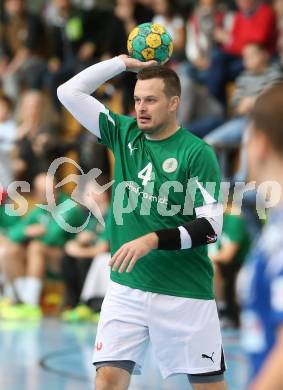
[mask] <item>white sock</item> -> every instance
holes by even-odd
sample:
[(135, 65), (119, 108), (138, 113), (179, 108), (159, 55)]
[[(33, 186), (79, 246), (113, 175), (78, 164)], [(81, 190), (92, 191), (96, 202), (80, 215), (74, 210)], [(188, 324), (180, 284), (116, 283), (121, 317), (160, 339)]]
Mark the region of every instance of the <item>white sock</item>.
[(15, 302), (17, 301), (17, 297), (15, 293), (15, 285), (14, 287), (13, 283), (7, 282), (4, 285), (3, 291), (3, 295), (4, 297), (9, 299), (13, 302)]
[[(42, 283), (41, 279), (33, 277), (27, 277), (23, 278), (20, 278), (15, 281), (19, 283), (20, 295), (20, 297), (23, 302), (23, 303), (36, 306), (37, 305), (39, 305), (42, 288)], [(23, 280), (18, 280), (21, 279)]]
[(16, 290), (17, 298), (22, 302), (24, 302), (24, 298), (25, 286), (26, 277), (19, 277), (14, 280), (14, 289)]

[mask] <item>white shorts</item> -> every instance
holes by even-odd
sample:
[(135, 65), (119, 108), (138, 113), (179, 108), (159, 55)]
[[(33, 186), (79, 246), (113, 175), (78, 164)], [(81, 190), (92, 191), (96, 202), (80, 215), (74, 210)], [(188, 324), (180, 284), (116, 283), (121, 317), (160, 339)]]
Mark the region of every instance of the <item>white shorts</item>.
[(138, 373), (142, 365), (146, 347), (150, 340), (163, 378), (179, 373), (190, 374), (205, 374), (217, 372), (224, 369), (225, 365), (222, 348), (222, 341), (218, 316), (215, 301), (177, 297), (143, 291), (118, 284), (111, 281), (103, 303), (96, 338), (94, 356), (94, 363), (126, 360), (136, 362), (134, 373)]

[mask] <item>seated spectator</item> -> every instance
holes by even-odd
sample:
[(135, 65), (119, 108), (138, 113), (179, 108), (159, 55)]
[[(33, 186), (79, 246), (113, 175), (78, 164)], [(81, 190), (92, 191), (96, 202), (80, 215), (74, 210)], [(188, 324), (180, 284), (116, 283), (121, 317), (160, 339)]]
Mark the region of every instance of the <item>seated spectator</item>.
[[(261, 93), (263, 89), (282, 79), (282, 73), (277, 65), (270, 65), (270, 56), (268, 52), (262, 45), (255, 43), (250, 43), (244, 46), (243, 54), (243, 58), (245, 70), (237, 79), (235, 93), (232, 101), (235, 117), (220, 127), (211, 132), (208, 136), (205, 137), (205, 141), (213, 146), (222, 145), (240, 145), (244, 132), (247, 127), (249, 119), (248, 116), (258, 95)], [(245, 168), (244, 155), (242, 155), (242, 166), (240, 169), (239, 178), (245, 180)], [(224, 173), (226, 171), (226, 167), (221, 167)]]
[[(91, 215), (89, 222), (85, 229), (76, 235), (73, 240), (68, 241), (65, 246), (65, 253), (62, 265), (62, 271), (63, 279), (65, 283), (66, 291), (65, 305), (68, 309), (64, 311), (62, 317), (64, 320), (71, 321), (87, 320), (93, 318), (93, 309), (99, 310), (104, 296), (104, 294), (99, 296), (95, 301), (92, 297), (82, 299), (82, 292), (86, 277), (92, 263), (97, 261), (97, 257), (104, 253), (109, 251), (107, 232), (99, 222), (94, 215)], [(92, 182), (88, 182), (83, 195), (83, 203), (86, 208), (84, 211), (87, 215), (92, 207), (94, 201), (99, 208), (102, 215), (107, 222), (107, 216), (109, 205), (109, 197), (107, 192), (97, 192), (96, 185)], [(92, 283), (94, 288), (98, 287), (93, 279)], [(90, 193), (92, 196), (85, 196)], [(107, 261), (104, 266), (107, 268)]]
[[(22, 217), (20, 221), (9, 229), (6, 234), (7, 242), (2, 246), (1, 260), (5, 270), (5, 277), (9, 282), (11, 298), (15, 304), (5, 308), (1, 311), (2, 318), (11, 319), (39, 319), (41, 316), (41, 310), (39, 305), (45, 271), (47, 266), (51, 267), (58, 272), (60, 272), (60, 262), (62, 258), (64, 245), (73, 235), (58, 222), (58, 217), (64, 218), (62, 219), (74, 228), (79, 227), (85, 222), (79, 206), (75, 206), (71, 203), (69, 207), (66, 207), (66, 202), (71, 202), (67, 196), (61, 192), (55, 190), (54, 178), (53, 178), (44, 173), (38, 175), (35, 180), (34, 186), (35, 196), (37, 201), (46, 204), (47, 201), (46, 196), (47, 191), (53, 191), (58, 207), (51, 212), (35, 205), (29, 213)], [(63, 211), (59, 205), (64, 204)]]
[(47, 52), (46, 35), (43, 23), (39, 16), (31, 13), (27, 9), (25, 0), (4, 0), (4, 15), (0, 22), (0, 80), (3, 84), (3, 88), (7, 95), (14, 99), (18, 97), (21, 85), (30, 88), (41, 88), (43, 84), (43, 78), (46, 67), (45, 63)]
[(180, 123), (184, 124), (195, 134), (201, 137), (205, 136), (211, 130), (223, 122), (223, 110), (221, 106), (208, 92), (206, 88), (200, 88), (199, 84), (206, 86), (212, 50), (215, 45), (215, 41), (213, 37), (213, 33), (216, 28), (226, 26), (229, 15), (223, 7), (218, 5), (216, 0), (199, 0), (186, 24), (186, 57), (187, 61), (183, 63), (176, 69), (180, 78), (182, 87), (182, 97), (178, 116)]
[(81, 126), (80, 132), (76, 140), (76, 151), (78, 152), (78, 156), (79, 164), (82, 168), (84, 172), (89, 172), (93, 167), (100, 169), (105, 177), (110, 177), (110, 166), (109, 153), (106, 147), (97, 141), (97, 137), (93, 134), (85, 131), (85, 129)]
[[(75, 273), (78, 280), (71, 285), (69, 282), (69, 292), (73, 288), (77, 286), (78, 299), (76, 305), (73, 306), (73, 309), (65, 310), (62, 314), (62, 319), (69, 322), (88, 321), (97, 321), (98, 316), (93, 313), (100, 312), (101, 306), (107, 290), (110, 274), (108, 263), (111, 257), (109, 251), (109, 235), (108, 228), (98, 235), (95, 243), (91, 243), (85, 244), (82, 234), (77, 240), (69, 241), (66, 246), (65, 250), (70, 260), (74, 259), (77, 263), (76, 267), (79, 272)], [(67, 260), (65, 267), (65, 275), (70, 274), (71, 263)], [(87, 267), (82, 274), (83, 265)], [(68, 287), (68, 283), (65, 285)]]
[(47, 83), (50, 89), (54, 104), (58, 109), (60, 106), (57, 98), (56, 91), (57, 87), (63, 82), (79, 71), (88, 66), (96, 60), (96, 52), (97, 48), (95, 36), (96, 29), (95, 24), (91, 25), (88, 18), (88, 14), (73, 7), (70, 0), (53, 0), (47, 12), (48, 36), (50, 49), (48, 65), (48, 74)]
[(61, 138), (56, 120), (56, 116), (53, 109), (45, 95), (41, 91), (31, 90), (27, 90), (23, 95), (20, 101), (18, 111), (18, 128), (16, 144), (14, 153), (13, 166), (14, 174), (17, 180), (24, 180), (32, 184), (35, 177), (38, 173), (47, 171), (52, 161), (57, 157), (61, 156), (72, 147)]
[(4, 95), (0, 95), (0, 187), (5, 188), (11, 183), (13, 179), (12, 166), (12, 158), (11, 153), (15, 143), (16, 137), (17, 128), (15, 120), (13, 118), (13, 102), (8, 96)]
[(6, 297), (10, 295), (9, 292), (5, 291), (5, 265), (3, 261), (2, 262), (3, 257), (1, 252), (7, 240), (6, 236), (8, 229), (18, 223), (20, 217), (17, 215), (11, 215), (7, 213), (5, 207), (8, 201), (8, 195), (4, 190), (0, 188), (0, 308), (9, 303), (9, 299)]
[(17, 213), (13, 213), (9, 210), (7, 213), (6, 206), (8, 204), (9, 198), (7, 193), (4, 189), (0, 189), (0, 243), (7, 240), (6, 239), (5, 237), (8, 231), (8, 229), (18, 223), (20, 218)]
[(234, 210), (224, 212), (223, 228), (221, 236), (216, 243), (208, 246), (209, 256), (213, 263), (214, 269), (214, 280), (216, 300), (222, 325), (237, 326), (239, 325), (239, 309), (236, 301), (235, 286), (237, 275), (248, 253), (250, 246), (250, 238), (244, 218), (239, 214), (239, 210)]
[(273, 6), (276, 14), (277, 22), (278, 32), (280, 36), (283, 32), (283, 0), (273, 0)]
[[(134, 27), (141, 23), (141, 19), (137, 20), (138, 15), (136, 13), (137, 4), (131, 0), (117, 0), (114, 10), (114, 18), (111, 23), (112, 31), (108, 46), (108, 52), (111, 56), (120, 54), (121, 52), (127, 53), (127, 37)], [(122, 92), (122, 110), (124, 114), (128, 114), (133, 111), (133, 98), (134, 88), (136, 81), (136, 75), (132, 72), (124, 72), (119, 77), (119, 88)], [(139, 17), (149, 16), (147, 12), (144, 14), (144, 7), (139, 4)], [(119, 47), (121, 51), (117, 54), (117, 47)], [(143, 20), (142, 22), (150, 22), (151, 19), (147, 20)], [(152, 13), (150, 13), (150, 17), (153, 17)]]
[(219, 5), (217, 0), (198, 0), (197, 4), (187, 22), (186, 31), (187, 38), (186, 39), (186, 56), (189, 63), (188, 73), (196, 81), (203, 83), (206, 83), (208, 75), (208, 70), (211, 61), (212, 51), (215, 46), (216, 42), (214, 38), (214, 31), (220, 28), (228, 28), (228, 23), (231, 18), (231, 14), (227, 12), (225, 8), (221, 5)]
[(279, 64), (283, 73), (283, 34), (279, 42), (278, 48)]
[(178, 61), (183, 59), (185, 44), (185, 31), (184, 22), (182, 17), (176, 13), (177, 3), (175, 0), (153, 0), (152, 4), (155, 15), (152, 20), (153, 23), (158, 23), (164, 26), (171, 36), (173, 41), (174, 49), (171, 61)]
[(226, 83), (235, 79), (243, 69), (243, 65), (242, 58), (243, 50), (246, 44), (252, 42), (262, 45), (266, 48), (272, 56), (275, 52), (277, 35), (276, 26), (276, 16), (271, 6), (260, 0), (236, 0), (238, 10), (234, 19), (231, 31), (227, 31), (220, 28), (215, 30), (215, 39), (221, 44), (221, 48), (214, 51), (208, 75), (207, 83), (210, 93), (218, 99), (222, 103), (226, 104)]
[(135, 9), (134, 14), (137, 25), (140, 24), (151, 21), (154, 15), (152, 0), (135, 0)]
[(279, 62), (283, 69), (283, 0), (274, 0), (273, 2), (273, 6), (276, 14), (278, 31), (278, 39), (277, 50), (279, 58)]

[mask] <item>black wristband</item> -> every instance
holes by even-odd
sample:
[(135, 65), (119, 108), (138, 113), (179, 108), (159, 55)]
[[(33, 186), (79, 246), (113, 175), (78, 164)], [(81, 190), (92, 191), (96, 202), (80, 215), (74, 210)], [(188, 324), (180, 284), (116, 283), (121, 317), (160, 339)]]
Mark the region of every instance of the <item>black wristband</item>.
[(164, 229), (154, 232), (157, 234), (158, 238), (158, 248), (156, 249), (163, 250), (177, 250), (181, 249), (181, 245), (180, 232), (178, 228), (172, 228), (170, 229)]
[[(214, 243), (217, 239), (217, 235), (209, 221), (203, 217), (195, 220), (183, 226), (187, 231), (191, 239), (191, 248), (212, 243)], [(181, 238), (181, 234), (178, 228), (171, 228), (167, 229), (163, 229), (155, 232), (158, 237), (158, 250), (178, 250), (182, 249)]]
[(190, 235), (192, 244), (192, 248), (202, 245), (206, 245), (217, 241), (217, 235), (209, 221), (206, 218), (202, 217), (195, 220), (188, 224), (182, 226), (188, 231), (189, 235)]

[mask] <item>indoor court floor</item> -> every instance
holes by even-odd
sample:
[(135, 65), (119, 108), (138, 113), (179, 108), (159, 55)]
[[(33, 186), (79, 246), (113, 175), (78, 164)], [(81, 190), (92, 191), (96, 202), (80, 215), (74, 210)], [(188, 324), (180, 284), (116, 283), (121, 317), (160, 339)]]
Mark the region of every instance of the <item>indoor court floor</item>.
[[(31, 322), (16, 322), (0, 321), (0, 390), (94, 390), (94, 380), (95, 370), (91, 362), (96, 326), (88, 324), (68, 325), (55, 318), (46, 318), (41, 323)], [(130, 386), (130, 390), (186, 390), (190, 389), (185, 375), (178, 375), (163, 381), (153, 357), (150, 348), (145, 359), (143, 374), (139, 376), (134, 376)], [(225, 354), (228, 366), (226, 378), (229, 386), (229, 390), (245, 390), (245, 386), (247, 374), (247, 365), (239, 345), (239, 336), (236, 330), (225, 330), (223, 333)]]

